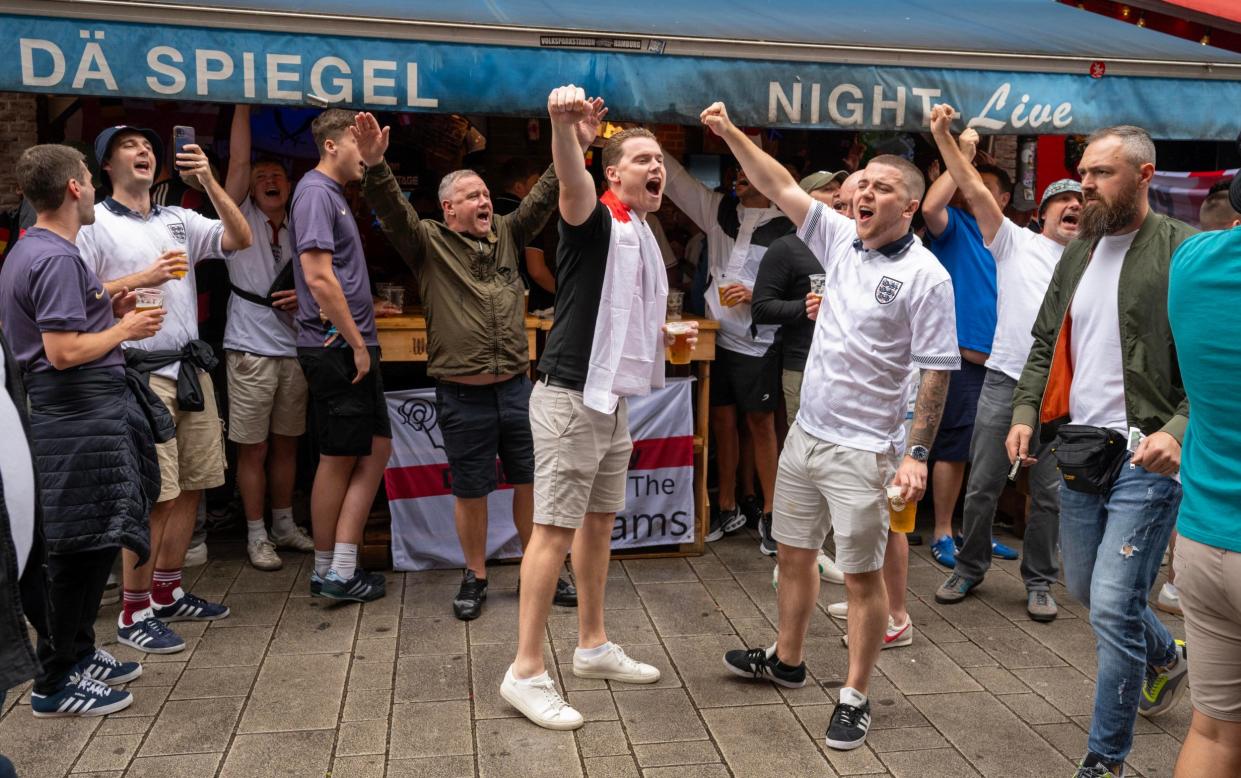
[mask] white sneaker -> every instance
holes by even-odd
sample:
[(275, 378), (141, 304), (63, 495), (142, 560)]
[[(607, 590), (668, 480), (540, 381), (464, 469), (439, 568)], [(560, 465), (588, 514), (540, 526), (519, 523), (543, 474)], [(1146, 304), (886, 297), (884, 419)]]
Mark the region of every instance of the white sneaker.
[(314, 542), (310, 535), (300, 526), (294, 525), (293, 530), (286, 534), (277, 533), (277, 528), (273, 525), (270, 535), (271, 540), (276, 546), (305, 553), (314, 552)]
[(284, 565), (281, 559), (276, 553), (274, 544), (270, 540), (263, 539), (247, 542), (247, 551), (250, 562), (256, 569), (267, 571), (273, 571), (281, 569)]
[(187, 551), (183, 565), (184, 568), (188, 568), (205, 565), (208, 561), (208, 553), (207, 544), (204, 542), (190, 547)]
[[(913, 641), (912, 618), (908, 617), (903, 625), (898, 626), (890, 616), (881, 647), (881, 650), (911, 645)], [(841, 635), (842, 646), (848, 647), (848, 635)]]
[[(844, 575), (832, 559), (827, 553), (820, 552), (817, 558), (817, 563), (819, 575), (822, 580), (838, 584), (844, 584)], [(773, 569), (772, 580), (772, 587), (778, 589), (778, 566)]]
[(1157, 597), (1156, 606), (1161, 611), (1179, 616), (1183, 616), (1183, 611), (1179, 599), (1179, 592), (1176, 586), (1171, 583), (1165, 583), (1161, 588)]
[(848, 604), (846, 600), (841, 602), (833, 603), (828, 606), (827, 611), (831, 617), (842, 620), (847, 620), (848, 616)]
[(658, 682), (661, 675), (659, 669), (651, 665), (639, 662), (627, 656), (621, 648), (613, 643), (609, 643), (609, 649), (601, 655), (590, 658), (584, 658), (575, 650), (573, 662), (574, 675), (581, 678), (603, 679), (636, 684), (646, 684)]
[(820, 552), (817, 558), (819, 573), (821, 579), (832, 583), (843, 584), (845, 580), (844, 575), (832, 558), (825, 553)]
[(535, 724), (545, 728), (556, 730), (573, 730), (581, 727), (584, 722), (584, 716), (567, 704), (555, 688), (555, 683), (546, 672), (534, 678), (521, 680), (515, 679), (511, 665), (506, 672), (500, 688), (500, 693), (503, 698)]

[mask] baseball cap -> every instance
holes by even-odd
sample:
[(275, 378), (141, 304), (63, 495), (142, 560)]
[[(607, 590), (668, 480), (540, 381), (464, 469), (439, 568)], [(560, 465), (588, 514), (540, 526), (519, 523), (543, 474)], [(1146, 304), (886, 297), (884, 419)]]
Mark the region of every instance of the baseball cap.
[(1053, 182), (1046, 187), (1039, 203), (1039, 211), (1041, 212), (1045, 204), (1052, 198), (1067, 191), (1081, 195), (1082, 191), (1081, 185), (1078, 181), (1071, 179), (1060, 179)]
[(100, 167), (102, 177), (107, 178), (107, 174), (102, 172), (103, 164), (108, 155), (112, 142), (117, 135), (125, 131), (132, 131), (140, 133), (148, 140), (152, 147), (155, 164), (155, 172), (157, 173), (163, 158), (163, 151), (162, 142), (159, 136), (155, 131), (148, 128), (141, 128), (125, 125), (118, 125), (104, 130), (97, 136), (94, 147), (96, 160)]
[(799, 185), (806, 193), (810, 193), (826, 186), (833, 181), (842, 182), (848, 177), (850, 172), (843, 170), (834, 172), (828, 171), (818, 171), (810, 174), (800, 180)]

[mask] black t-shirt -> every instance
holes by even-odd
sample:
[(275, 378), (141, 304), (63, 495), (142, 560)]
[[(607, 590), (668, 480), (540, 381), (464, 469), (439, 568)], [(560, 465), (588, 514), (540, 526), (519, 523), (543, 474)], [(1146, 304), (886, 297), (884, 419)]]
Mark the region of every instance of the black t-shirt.
[(783, 353), (783, 368), (800, 372), (804, 368), (816, 324), (805, 314), (805, 298), (810, 290), (809, 275), (824, 272), (823, 266), (802, 240), (795, 235), (788, 235), (773, 241), (762, 258), (753, 288), (751, 313), (755, 324), (775, 324), (781, 327), (777, 336)]
[(601, 201), (587, 220), (574, 228), (560, 219), (556, 269), (557, 286), (553, 324), (538, 366), (540, 372), (568, 381), (584, 383), (587, 376), (591, 350), (610, 246), (611, 214)]

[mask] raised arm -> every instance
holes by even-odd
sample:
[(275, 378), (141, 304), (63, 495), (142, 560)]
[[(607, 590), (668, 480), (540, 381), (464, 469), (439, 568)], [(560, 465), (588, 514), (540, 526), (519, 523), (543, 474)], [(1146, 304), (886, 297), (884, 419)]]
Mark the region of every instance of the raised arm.
[[(932, 134), (947, 168), (948, 175), (940, 178), (951, 178), (966, 199), (976, 220), (985, 243), (989, 245), (993, 242), (1005, 218), (1001, 208), (985, 185), (981, 175), (971, 163), (978, 141), (977, 131), (968, 128), (962, 133), (959, 144), (953, 140), (950, 129), (954, 111), (949, 105), (937, 105), (932, 109), (931, 120)], [(930, 227), (930, 218), (924, 205), (924, 215)], [(931, 230), (937, 234), (943, 230)]]
[(667, 155), (664, 160), (667, 174), (666, 193), (669, 199), (696, 225), (705, 232), (709, 231), (716, 220), (719, 205), (724, 195), (709, 188), (687, 171), (674, 155)]
[(249, 194), (251, 166), (251, 129), (250, 122), (251, 112), (249, 104), (239, 104), (235, 106), (231, 126), (229, 148), (229, 162), (225, 182), (225, 191), (234, 202), (240, 205)]
[(190, 143), (182, 153), (175, 155), (178, 168), (184, 175), (197, 177), (215, 208), (224, 229), (224, 233), (221, 240), (221, 249), (225, 251), (234, 251), (248, 248), (252, 242), (252, 236), (248, 223), (235, 202), (216, 179), (211, 170), (208, 159), (199, 146)]
[(423, 254), (417, 232), (420, 219), (413, 205), (405, 198), (396, 179), (384, 158), (389, 142), (390, 127), (381, 128), (373, 115), (365, 112), (355, 116), (355, 124), (350, 130), (358, 144), (362, 159), (367, 168), (361, 184), (363, 195), (375, 213), (384, 234), (412, 270), (421, 262)]
[[(529, 243), (539, 234), (555, 211), (558, 203), (559, 184), (554, 164), (542, 176), (510, 216), (500, 217), (513, 220), (514, 229), (522, 243)], [(575, 124), (574, 130), (580, 150), (583, 154), (596, 137), (600, 124), (608, 111), (600, 97), (585, 102), (585, 112), (583, 118)]]
[(559, 195), (559, 207), (562, 218), (571, 226), (581, 225), (590, 217), (596, 206), (595, 184), (584, 164), (581, 147), (576, 134), (576, 126), (595, 111), (602, 109), (602, 101), (598, 98), (588, 101), (583, 89), (571, 84), (553, 89), (548, 98), (548, 111), (552, 126), (552, 150), (554, 170), (560, 184)]
[(750, 181), (763, 195), (776, 204), (800, 230), (814, 201), (799, 187), (786, 168), (771, 156), (761, 150), (738, 128), (729, 119), (724, 103), (716, 102), (701, 113), (701, 121), (725, 142), (739, 162)]

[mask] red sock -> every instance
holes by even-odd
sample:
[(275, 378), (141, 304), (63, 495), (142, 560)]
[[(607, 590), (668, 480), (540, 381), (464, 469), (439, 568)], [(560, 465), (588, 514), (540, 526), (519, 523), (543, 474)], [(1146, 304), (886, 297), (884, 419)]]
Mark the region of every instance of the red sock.
[(182, 569), (168, 570), (155, 569), (153, 576), (151, 599), (156, 606), (164, 606), (171, 605), (175, 600), (174, 591), (182, 585)]
[(122, 623), (126, 627), (134, 625), (134, 615), (151, 607), (150, 590), (135, 590), (123, 589), (123, 598)]

